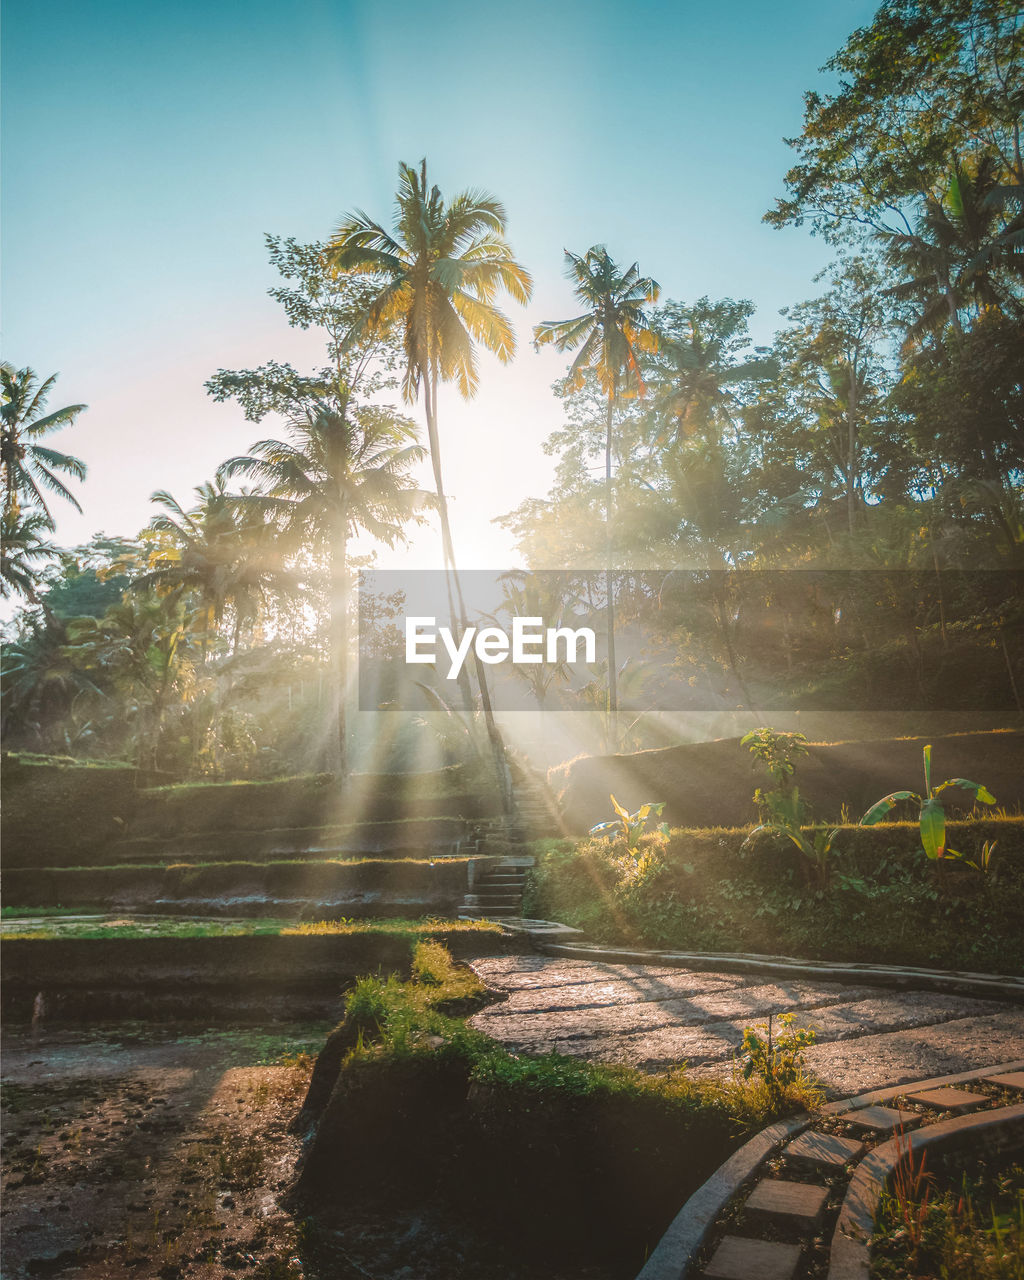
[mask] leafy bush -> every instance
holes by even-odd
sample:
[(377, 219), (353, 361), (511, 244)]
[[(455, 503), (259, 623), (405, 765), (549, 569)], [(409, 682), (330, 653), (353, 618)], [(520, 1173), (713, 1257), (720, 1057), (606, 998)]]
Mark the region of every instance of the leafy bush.
[(537, 853), (537, 863), (528, 880), (524, 911), (533, 917), (558, 920), (583, 929), (593, 939), (612, 944), (708, 951), (748, 951), (850, 961), (901, 963), (1021, 973), (1024, 969), (1024, 938), (1018, 925), (1024, 906), (1024, 819), (1006, 817), (950, 824), (950, 838), (963, 848), (999, 838), (1001, 855), (987, 876), (948, 874), (937, 881), (921, 854), (917, 825), (843, 826), (833, 856), (829, 884), (808, 884), (805, 859), (793, 845), (762, 836), (751, 843), (746, 830), (673, 830), (668, 838), (644, 836), (638, 860), (629, 855), (624, 842), (581, 841), (574, 854), (564, 846)]
[(765, 766), (775, 785), (772, 790), (755, 789), (753, 797), (763, 822), (798, 826), (809, 817), (806, 803), (801, 801), (793, 780), (797, 759), (808, 754), (807, 739), (803, 733), (778, 731), (766, 726), (749, 731), (740, 741)]

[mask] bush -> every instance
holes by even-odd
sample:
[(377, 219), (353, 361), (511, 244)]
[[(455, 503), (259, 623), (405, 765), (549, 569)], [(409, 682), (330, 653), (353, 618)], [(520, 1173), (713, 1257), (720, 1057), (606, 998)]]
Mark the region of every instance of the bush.
[(523, 909), (529, 916), (558, 920), (583, 929), (595, 940), (612, 944), (710, 951), (752, 951), (837, 960), (930, 965), (1019, 973), (1024, 971), (1024, 819), (1007, 817), (949, 824), (950, 839), (966, 852), (978, 851), (985, 840), (999, 840), (988, 876), (968, 867), (936, 865), (924, 856), (916, 823), (840, 827), (831, 858), (832, 876), (827, 887), (815, 882), (806, 861), (790, 842), (763, 836), (744, 850), (745, 829), (673, 830), (667, 840), (645, 836), (636, 865), (620, 844), (592, 841), (539, 848)]

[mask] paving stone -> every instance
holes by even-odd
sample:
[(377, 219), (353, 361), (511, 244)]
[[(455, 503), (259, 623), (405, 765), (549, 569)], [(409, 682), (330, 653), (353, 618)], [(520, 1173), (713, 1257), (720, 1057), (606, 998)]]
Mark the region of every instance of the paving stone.
[(761, 1181), (747, 1200), (743, 1210), (775, 1225), (792, 1227), (812, 1233), (819, 1225), (828, 1193), (827, 1187), (770, 1178)]
[(827, 1133), (806, 1132), (788, 1145), (783, 1152), (784, 1156), (799, 1167), (835, 1172), (843, 1168), (848, 1162), (857, 1158), (865, 1151), (864, 1144), (858, 1141)]
[(1024, 1092), (1024, 1071), (1018, 1071), (1009, 1073), (985, 1077), (986, 1082), (1014, 1090)]
[(988, 1103), (990, 1099), (985, 1095), (948, 1087), (907, 1094), (908, 1100), (936, 1110), (956, 1113), (968, 1111)]
[(883, 1106), (873, 1106), (842, 1114), (837, 1118), (870, 1134), (880, 1135), (893, 1133), (898, 1129), (910, 1130), (922, 1122), (921, 1114), (907, 1110), (900, 1110)]
[(704, 1272), (705, 1276), (714, 1280), (792, 1280), (800, 1261), (800, 1246), (729, 1236), (725, 1236)]
[(691, 1069), (725, 1076), (731, 1072), (744, 1027), (764, 1021), (767, 1013), (795, 1010), (800, 1024), (817, 1030), (817, 1042), (806, 1051), (805, 1066), (831, 1096), (849, 1096), (892, 1085), (976, 1070), (1019, 1059), (1024, 1036), (1024, 1007), (912, 989), (897, 992), (804, 978), (767, 981), (757, 976), (571, 957), (531, 955), (481, 958), (473, 966), (490, 985), (510, 991), (510, 999), (478, 1013), (471, 1023), (514, 1052), (541, 1053), (556, 1051), (584, 1059), (626, 1064), (658, 1072), (687, 1061)]
[(825, 1086), (833, 1096), (848, 1096), (903, 1083), (983, 1069), (995, 1064), (1019, 1059), (1024, 1041), (1024, 1006), (1006, 1006), (997, 1013), (955, 1019), (937, 1025), (814, 1044), (805, 1053), (805, 1069)]

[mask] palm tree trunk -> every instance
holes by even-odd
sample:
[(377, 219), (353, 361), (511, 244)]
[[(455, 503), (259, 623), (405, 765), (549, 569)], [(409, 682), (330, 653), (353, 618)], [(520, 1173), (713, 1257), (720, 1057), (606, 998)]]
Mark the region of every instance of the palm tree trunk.
[[(435, 374), (424, 379), (429, 448), (439, 508), (444, 556), (456, 598), (458, 626), (463, 633), (469, 628), (463, 594), (455, 559), (446, 498), (444, 494), (436, 410), (437, 378)], [(473, 667), (480, 693), (482, 710), (487, 734), (493, 753), (503, 801), (507, 809), (511, 801), (510, 782), (503, 741), (495, 721), (484, 668), (473, 648)]]
[(605, 477), (606, 566), (605, 570), (606, 620), (608, 669), (607, 715), (609, 751), (614, 754), (618, 747), (618, 724), (617, 666), (615, 644), (615, 613), (614, 582), (612, 570), (612, 508), (613, 504), (612, 481), (612, 438), (617, 379), (613, 379), (608, 399), (606, 422)]
[(848, 411), (848, 428), (847, 491), (848, 529), (851, 536), (855, 533), (856, 518), (857, 439), (857, 386), (856, 365), (851, 363)]
[[(445, 581), (450, 620), (454, 631), (465, 630), (464, 609), (457, 608), (456, 593), (459, 589), (446, 497), (444, 493), (436, 414), (436, 380), (427, 375), (424, 379), (424, 404), (427, 423), (428, 447), (435, 484), (441, 528)], [(464, 665), (457, 679), (467, 720), (471, 718), (473, 710), (473, 702), (467, 669)]]
[(346, 701), (348, 666), (348, 610), (347, 521), (342, 512), (337, 518), (336, 534), (332, 540), (330, 572), (331, 576), (330, 610), (331, 643), (334, 672), (334, 718), (332, 752), (334, 770), (338, 777), (344, 778), (348, 771)]

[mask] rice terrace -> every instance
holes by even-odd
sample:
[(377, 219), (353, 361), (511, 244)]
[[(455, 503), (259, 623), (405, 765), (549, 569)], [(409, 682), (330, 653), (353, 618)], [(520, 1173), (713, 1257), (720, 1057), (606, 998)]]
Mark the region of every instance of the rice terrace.
[(5, 354), (0, 367), (0, 772), (2, 848), (2, 1280), (1024, 1280), (1024, 11), (1017, 0), (860, 0), (653, 6), (332, 0), (290, 6), (9, 0), (4, 12)]

